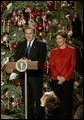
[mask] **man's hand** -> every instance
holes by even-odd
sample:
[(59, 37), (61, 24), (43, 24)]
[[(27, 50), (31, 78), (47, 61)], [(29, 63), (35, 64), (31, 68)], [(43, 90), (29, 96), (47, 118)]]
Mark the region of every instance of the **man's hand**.
[(27, 61), (31, 61), (32, 60), (25, 57), (20, 58), (23, 59)]

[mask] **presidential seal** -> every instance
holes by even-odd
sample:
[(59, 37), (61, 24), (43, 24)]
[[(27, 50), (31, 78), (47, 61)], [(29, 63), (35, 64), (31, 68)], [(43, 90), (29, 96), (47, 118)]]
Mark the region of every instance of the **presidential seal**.
[(17, 71), (18, 70), (20, 72), (25, 72), (27, 69), (27, 61), (22, 59), (21, 59), (17, 61), (15, 65)]

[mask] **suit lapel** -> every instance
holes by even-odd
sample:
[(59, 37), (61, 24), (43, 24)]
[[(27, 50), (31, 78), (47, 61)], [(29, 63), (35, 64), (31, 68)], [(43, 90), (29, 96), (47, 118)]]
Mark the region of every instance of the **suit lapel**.
[(25, 50), (27, 47), (27, 41), (26, 39), (22, 45), (22, 49)]

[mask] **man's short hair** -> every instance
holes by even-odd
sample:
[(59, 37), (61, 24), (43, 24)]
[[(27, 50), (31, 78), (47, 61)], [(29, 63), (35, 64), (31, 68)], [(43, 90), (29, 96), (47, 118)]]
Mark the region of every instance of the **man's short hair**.
[(36, 32), (36, 30), (34, 26), (27, 26), (26, 25), (25, 30), (30, 29), (32, 29), (35, 34)]

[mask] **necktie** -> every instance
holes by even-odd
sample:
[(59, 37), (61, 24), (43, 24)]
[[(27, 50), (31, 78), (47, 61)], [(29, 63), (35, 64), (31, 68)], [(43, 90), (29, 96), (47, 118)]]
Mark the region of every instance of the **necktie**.
[(27, 49), (28, 57), (30, 52), (31, 46), (31, 41), (29, 41), (29, 45), (28, 45)]
[(23, 56), (28, 57), (29, 57), (29, 55), (31, 47), (31, 41), (30, 41), (28, 46), (25, 50), (24, 52), (23, 50)]

